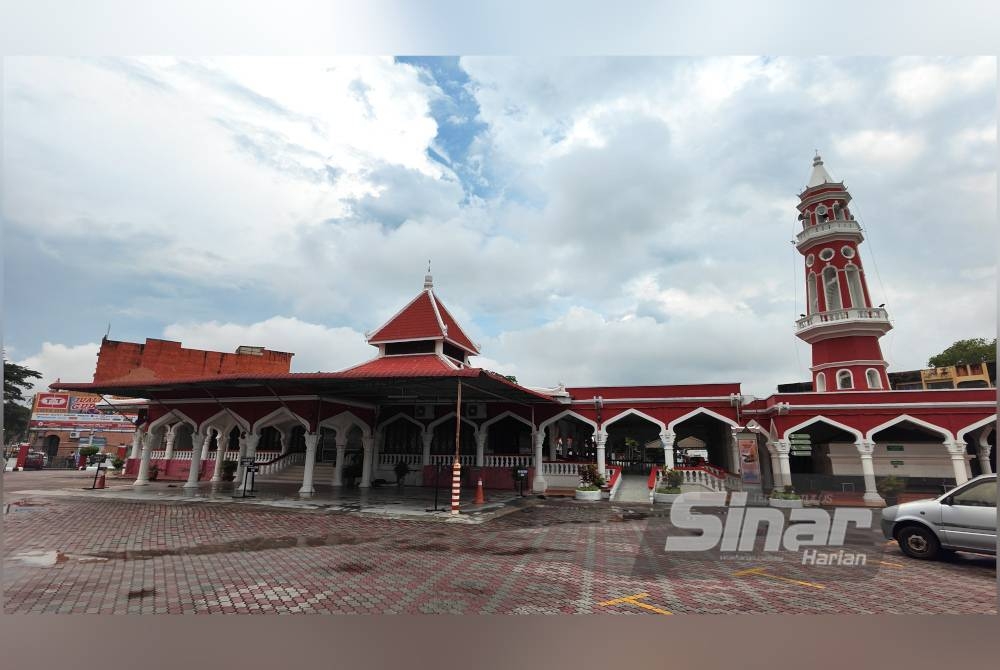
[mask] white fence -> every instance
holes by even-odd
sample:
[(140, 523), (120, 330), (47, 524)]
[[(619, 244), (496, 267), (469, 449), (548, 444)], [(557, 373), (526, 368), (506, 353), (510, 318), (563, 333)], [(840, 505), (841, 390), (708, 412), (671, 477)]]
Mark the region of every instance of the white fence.
[[(255, 453), (255, 463), (264, 463), (275, 459), (279, 457), (281, 452), (273, 451), (265, 451)], [(191, 460), (192, 456), (192, 451), (173, 451), (172, 460)], [(239, 450), (227, 450), (225, 453), (225, 460), (234, 461), (239, 461)], [(152, 459), (166, 459), (166, 452), (163, 450), (157, 450), (150, 453)], [(202, 456), (203, 460), (215, 460), (218, 453), (214, 451)]]
[[(523, 455), (484, 455), (483, 467), (506, 467), (511, 468), (521, 466), (530, 466), (533, 460), (531, 456)], [(378, 462), (378, 467), (392, 467), (401, 460), (410, 467), (421, 467), (423, 460), (422, 454), (400, 454), (384, 453), (379, 455)], [(430, 464), (435, 465), (451, 465), (454, 460), (454, 455), (444, 455), (436, 454), (430, 456)], [(476, 460), (474, 455), (460, 455), (460, 463), (464, 466), (475, 466)]]
[(713, 491), (743, 491), (743, 485), (740, 477), (731, 473), (721, 473), (698, 468), (693, 468), (689, 469), (677, 469), (683, 476), (682, 484), (700, 486)]

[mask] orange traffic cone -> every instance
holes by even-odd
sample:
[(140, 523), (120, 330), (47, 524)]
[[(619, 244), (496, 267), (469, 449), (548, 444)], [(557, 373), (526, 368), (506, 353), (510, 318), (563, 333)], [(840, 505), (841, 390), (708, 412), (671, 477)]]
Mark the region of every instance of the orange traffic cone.
[(482, 479), (480, 474), (477, 480), (477, 486), (474, 500), (474, 504), (484, 504), (485, 500), (484, 494), (483, 483)]
[(104, 489), (106, 486), (106, 476), (102, 471), (98, 476), (96, 481), (95, 488), (100, 489)]

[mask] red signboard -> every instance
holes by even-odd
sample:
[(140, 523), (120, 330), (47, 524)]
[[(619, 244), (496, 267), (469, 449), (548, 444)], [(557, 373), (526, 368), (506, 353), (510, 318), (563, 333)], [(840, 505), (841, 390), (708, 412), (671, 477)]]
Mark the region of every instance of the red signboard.
[(37, 398), (36, 411), (54, 411), (65, 412), (69, 406), (69, 395), (56, 393), (38, 393)]

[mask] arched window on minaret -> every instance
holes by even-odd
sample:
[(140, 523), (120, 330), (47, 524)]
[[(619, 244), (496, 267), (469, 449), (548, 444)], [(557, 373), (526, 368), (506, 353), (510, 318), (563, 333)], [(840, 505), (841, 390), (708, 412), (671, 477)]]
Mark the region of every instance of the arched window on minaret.
[(854, 389), (853, 376), (850, 370), (843, 369), (837, 372), (837, 388), (843, 390), (850, 389)]
[(845, 266), (845, 273), (848, 285), (849, 293), (851, 300), (851, 306), (855, 308), (863, 308), (867, 307), (864, 296), (864, 292), (861, 285), (859, 269), (853, 264), (849, 264)]
[(866, 369), (866, 376), (867, 384), (869, 389), (882, 389), (881, 379), (877, 370), (873, 368)]
[(838, 273), (835, 267), (831, 266), (827, 266), (823, 271), (823, 278), (826, 307), (826, 311), (842, 310), (842, 303), (839, 282)]
[(825, 373), (821, 372), (816, 375), (816, 392), (826, 392), (826, 380)]
[(819, 312), (818, 297), (816, 284), (817, 278), (816, 274), (814, 272), (810, 272), (808, 276), (807, 285), (808, 313), (811, 315)]

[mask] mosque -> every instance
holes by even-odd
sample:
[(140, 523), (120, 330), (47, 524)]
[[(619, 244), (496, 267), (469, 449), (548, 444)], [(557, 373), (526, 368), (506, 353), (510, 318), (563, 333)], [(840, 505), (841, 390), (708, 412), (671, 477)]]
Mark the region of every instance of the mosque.
[(126, 469), (139, 487), (148, 484), (153, 465), (163, 478), (184, 479), (187, 487), (224, 480), (225, 460), (242, 463), (257, 463), (260, 478), (293, 476), (303, 496), (324, 488), (394, 481), (397, 464), (405, 463), (425, 485), (432, 484), (440, 466), (460, 462), (464, 486), (472, 486), (472, 472), (489, 487), (512, 487), (516, 468), (524, 468), (535, 492), (571, 489), (577, 485), (579, 463), (593, 463), (612, 478), (646, 475), (663, 464), (682, 470), (685, 482), (711, 490), (766, 490), (790, 486), (800, 493), (833, 492), (872, 506), (884, 505), (876, 482), (890, 474), (905, 480), (911, 490), (934, 491), (995, 469), (996, 391), (989, 388), (892, 390), (879, 341), (892, 327), (886, 307), (873, 304), (859, 250), (865, 235), (851, 212), (851, 196), (843, 182), (834, 181), (817, 154), (797, 207), (801, 229), (795, 241), (806, 271), (806, 313), (795, 323), (796, 335), (812, 347), (811, 383), (796, 392), (779, 392), (763, 399), (742, 395), (739, 383), (532, 388), (469, 363), (481, 351), (438, 297), (429, 273), (419, 294), (366, 338), (377, 351), (372, 359), (333, 373), (291, 373), (291, 354), (244, 346), (235, 354), (189, 350), (174, 342), (170, 352), (152, 357), (143, 345), (103, 341), (94, 382), (52, 384), (52, 389), (143, 399), (129, 406), (141, 410)]

